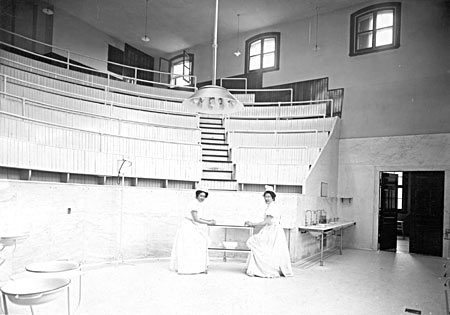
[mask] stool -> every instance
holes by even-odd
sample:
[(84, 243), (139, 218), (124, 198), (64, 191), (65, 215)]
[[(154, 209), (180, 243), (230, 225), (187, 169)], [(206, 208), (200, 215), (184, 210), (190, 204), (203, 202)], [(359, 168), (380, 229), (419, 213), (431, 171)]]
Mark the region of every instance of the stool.
[(70, 298), (69, 285), (71, 280), (67, 278), (36, 278), (34, 279), (28, 278), (8, 282), (8, 283), (0, 288), (2, 296), (3, 304), (5, 315), (8, 315), (7, 299), (11, 302), (18, 305), (25, 305), (30, 306), (31, 312), (34, 315), (33, 305), (37, 305), (47, 303), (57, 298), (62, 291), (66, 288), (67, 290), (67, 314), (70, 315)]
[(77, 310), (81, 302), (81, 278), (82, 274), (81, 271), (81, 267), (79, 263), (74, 261), (60, 260), (55, 260), (57, 261), (52, 261), (33, 263), (25, 267), (26, 271), (41, 275), (46, 277), (50, 276), (54, 276), (55, 274), (71, 278), (75, 276), (79, 276), (78, 285), (78, 302), (76, 308)]
[(402, 236), (402, 240), (403, 239), (405, 238), (404, 229), (404, 221), (400, 220), (398, 220), (397, 223), (397, 232), (400, 232)]

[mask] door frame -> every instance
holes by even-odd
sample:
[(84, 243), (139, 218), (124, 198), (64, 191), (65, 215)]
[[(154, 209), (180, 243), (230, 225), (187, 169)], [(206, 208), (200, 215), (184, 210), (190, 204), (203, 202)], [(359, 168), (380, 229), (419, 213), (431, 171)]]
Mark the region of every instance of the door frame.
[[(381, 172), (407, 172), (430, 171), (444, 171), (444, 186), (443, 227), (442, 235), (444, 235), (446, 227), (450, 228), (450, 171), (449, 167), (443, 166), (439, 168), (435, 167), (415, 167), (399, 165), (391, 166), (384, 165), (384, 166), (374, 166), (373, 186), (374, 192), (373, 199), (372, 220), (373, 224), (372, 243), (372, 248), (378, 249), (378, 234), (379, 230), (378, 217), (380, 194), (380, 188), (379, 177)], [(444, 238), (443, 241), (442, 257), (449, 257), (450, 251), (450, 241)]]

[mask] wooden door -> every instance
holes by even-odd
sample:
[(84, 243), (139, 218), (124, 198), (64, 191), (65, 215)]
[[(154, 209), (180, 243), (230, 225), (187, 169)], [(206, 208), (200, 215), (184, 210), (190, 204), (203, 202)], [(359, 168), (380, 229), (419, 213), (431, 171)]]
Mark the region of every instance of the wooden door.
[(411, 182), (411, 217), (410, 240), (410, 253), (415, 253), (419, 254), (437, 256), (441, 257), (443, 252), (443, 224), (444, 184), (444, 171), (428, 171), (424, 172), (410, 172)]
[(396, 251), (397, 235), (397, 206), (398, 176), (397, 174), (381, 173), (380, 184), (379, 220), (378, 234), (379, 250)]
[[(134, 67), (150, 70), (154, 70), (154, 58), (135, 48), (125, 43), (124, 60), (124, 64)], [(124, 67), (123, 73), (128, 77), (137, 78), (138, 80), (137, 84), (150, 85), (153, 83), (144, 82), (147, 81), (153, 81), (153, 72), (143, 71), (145, 70), (135, 70), (131, 68)], [(144, 79), (145, 81), (139, 81)]]

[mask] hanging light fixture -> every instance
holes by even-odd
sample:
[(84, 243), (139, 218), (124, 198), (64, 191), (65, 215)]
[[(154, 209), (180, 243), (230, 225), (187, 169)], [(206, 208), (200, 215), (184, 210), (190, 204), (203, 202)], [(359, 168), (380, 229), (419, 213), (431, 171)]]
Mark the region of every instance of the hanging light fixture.
[(197, 112), (201, 113), (220, 114), (229, 114), (243, 109), (244, 105), (238, 100), (225, 88), (215, 85), (216, 81), (217, 53), (217, 38), (218, 16), (218, 10), (219, 0), (216, 0), (214, 34), (214, 40), (212, 45), (213, 49), (213, 62), (212, 85), (208, 85), (200, 88), (192, 95), (188, 98), (184, 100), (182, 104), (187, 107), (193, 108)]
[(147, 35), (147, 28), (148, 12), (148, 0), (146, 0), (146, 10), (145, 27), (145, 35), (140, 39), (145, 42), (149, 42), (150, 40), (150, 39)]
[(316, 23), (315, 42), (314, 51), (318, 52), (317, 51), (321, 48), (318, 45), (318, 39), (319, 23), (319, 11), (317, 5), (316, 7)]
[(237, 14), (237, 36), (236, 47), (236, 51), (234, 53), (235, 56), (238, 57), (242, 54), (241, 53), (239, 49), (239, 42), (240, 29), (239, 25), (240, 27), (239, 20), (240, 14)]
[(42, 10), (43, 13), (50, 16), (54, 14), (54, 12), (51, 5), (50, 6), (49, 0), (47, 0), (45, 5)]

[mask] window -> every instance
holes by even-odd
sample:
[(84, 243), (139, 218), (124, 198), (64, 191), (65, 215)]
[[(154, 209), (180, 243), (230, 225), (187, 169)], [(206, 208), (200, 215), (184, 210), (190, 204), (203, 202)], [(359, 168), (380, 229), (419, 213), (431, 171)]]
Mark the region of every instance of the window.
[(280, 38), (280, 32), (272, 32), (270, 33), (266, 33), (255, 36), (246, 41), (246, 53), (245, 72), (247, 73), (253, 71), (268, 71), (279, 70)]
[(189, 54), (183, 50), (183, 54), (175, 57), (170, 60), (171, 66), (171, 71), (172, 75), (171, 77), (170, 84), (176, 86), (184, 86), (192, 84), (193, 62), (193, 54)]
[(358, 55), (398, 48), (400, 45), (400, 29), (401, 3), (390, 2), (367, 7), (356, 12), (351, 15), (350, 44), (350, 56)]
[(403, 172), (387, 172), (385, 173), (397, 174), (398, 177), (397, 182), (397, 212), (402, 213), (406, 212), (406, 208), (404, 204), (403, 196), (404, 190), (403, 176)]

